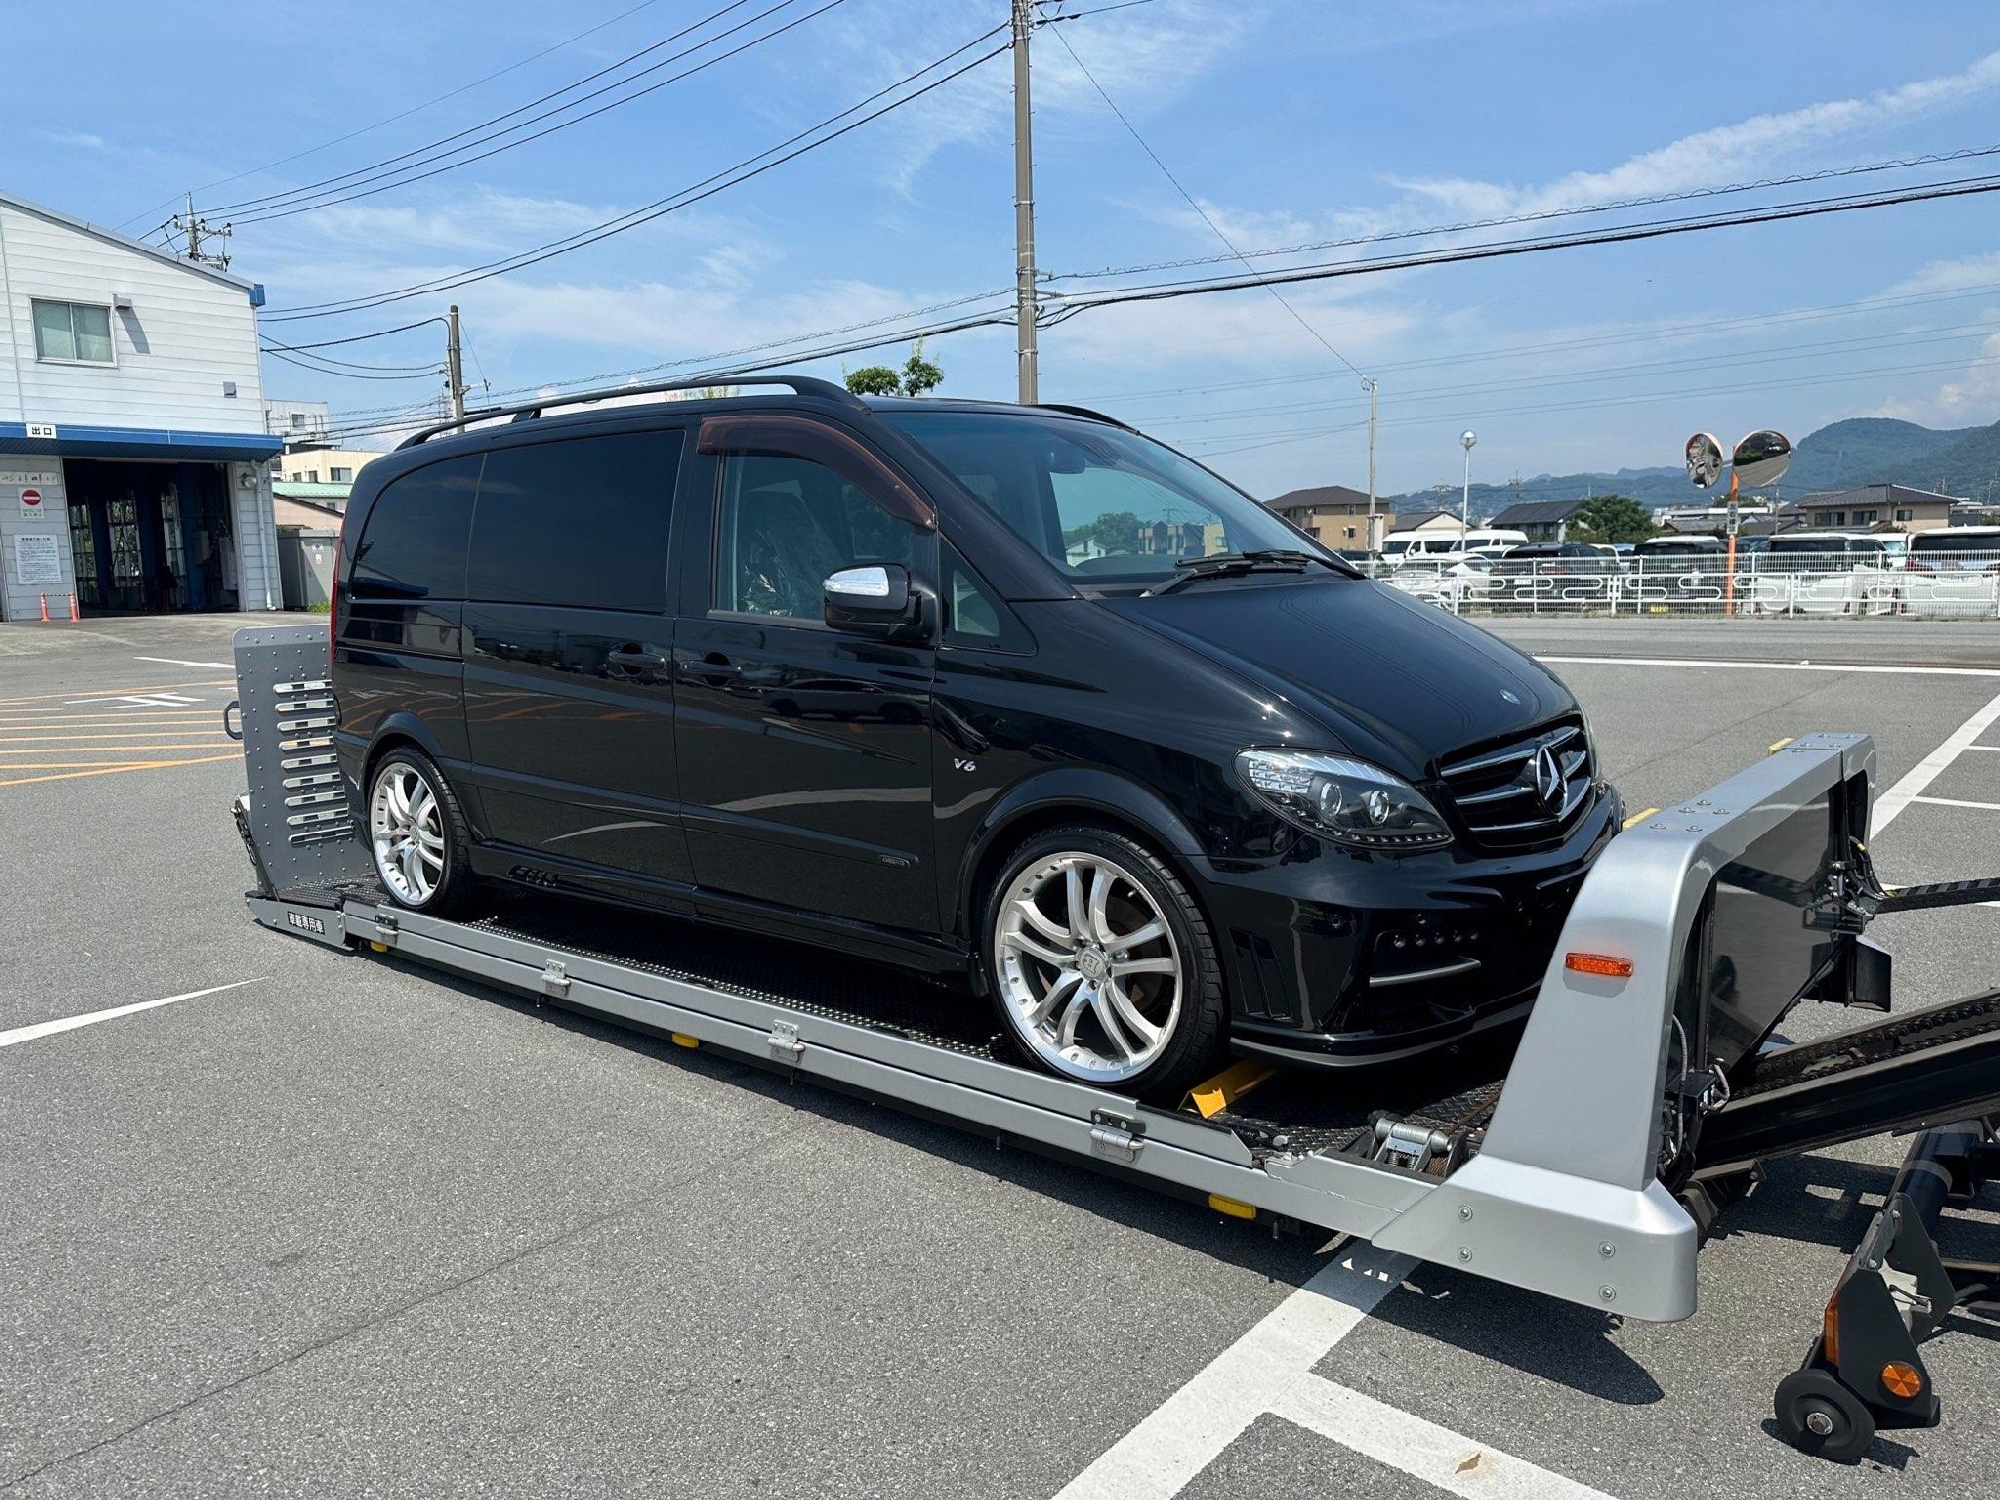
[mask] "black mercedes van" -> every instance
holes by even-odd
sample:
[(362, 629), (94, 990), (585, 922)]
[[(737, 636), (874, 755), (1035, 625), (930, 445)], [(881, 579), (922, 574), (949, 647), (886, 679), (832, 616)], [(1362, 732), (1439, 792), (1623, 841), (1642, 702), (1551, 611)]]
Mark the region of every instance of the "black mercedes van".
[(1584, 871), (1619, 823), (1577, 701), (1547, 669), (1495, 637), (1361, 574), (1202, 466), (1112, 419), (1077, 409), (942, 400), (860, 399), (822, 380), (783, 377), (731, 398), (530, 408), (420, 434), (362, 470), (343, 524), (331, 635), (341, 764), (385, 886), (410, 909), (463, 912), (475, 881), (503, 881), (724, 923), (969, 980), (1026, 1055), (1057, 1074), (1138, 1093), (1172, 1094), (1211, 1066), (1222, 1049), (1337, 1067), (1412, 1057), (1523, 1015)]

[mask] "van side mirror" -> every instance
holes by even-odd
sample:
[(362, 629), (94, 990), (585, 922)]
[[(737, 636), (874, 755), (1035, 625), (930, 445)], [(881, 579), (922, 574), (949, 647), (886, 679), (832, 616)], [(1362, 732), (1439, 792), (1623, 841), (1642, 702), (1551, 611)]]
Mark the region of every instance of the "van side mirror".
[(840, 569), (826, 578), (823, 585), (824, 619), (829, 627), (858, 633), (888, 636), (901, 634), (919, 622), (920, 598), (912, 586), (908, 569), (897, 563), (866, 565)]

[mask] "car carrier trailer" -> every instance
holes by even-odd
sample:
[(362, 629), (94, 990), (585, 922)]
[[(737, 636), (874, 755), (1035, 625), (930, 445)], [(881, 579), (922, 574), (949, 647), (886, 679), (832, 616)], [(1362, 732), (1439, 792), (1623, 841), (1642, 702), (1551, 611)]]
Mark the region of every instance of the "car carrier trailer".
[(496, 892), (478, 919), (448, 920), (399, 909), (380, 885), (331, 748), (336, 716), (323, 626), (244, 629), (235, 646), (248, 790), (234, 809), (257, 880), (247, 904), (258, 923), (333, 947), (411, 960), (852, 1091), (1194, 1198), (1237, 1217), (1319, 1228), (1626, 1317), (1677, 1321), (1696, 1309), (1696, 1251), (1718, 1212), (1760, 1178), (1762, 1162), (1888, 1131), (1923, 1130), (1882, 1211), (1841, 1275), (1805, 1364), (1778, 1387), (1778, 1425), (1801, 1448), (1853, 1460), (1880, 1424), (1936, 1422), (1940, 1407), (1917, 1345), (1954, 1309), (1994, 1311), (2000, 1269), (1942, 1260), (1933, 1237), (1945, 1203), (1969, 1199), (2000, 1160), (1987, 1116), (2000, 1110), (2000, 991), (1886, 1017), (1810, 1045), (1740, 1036), (1734, 1064), (1720, 1062), (1759, 997), (1889, 1010), (1889, 957), (1862, 934), (1882, 914), (2000, 897), (2000, 879), (1884, 890), (1864, 843), (1875, 762), (1872, 741), (1858, 734), (1803, 735), (1703, 795), (1638, 821), (1610, 842), (1581, 884), (1512, 1057), (1489, 1038), (1420, 1064), (1332, 1075), (1241, 1061), (1169, 1108), (1046, 1074), (1019, 1062), (978, 997), (903, 973), (649, 914), (646, 921), (552, 891)]

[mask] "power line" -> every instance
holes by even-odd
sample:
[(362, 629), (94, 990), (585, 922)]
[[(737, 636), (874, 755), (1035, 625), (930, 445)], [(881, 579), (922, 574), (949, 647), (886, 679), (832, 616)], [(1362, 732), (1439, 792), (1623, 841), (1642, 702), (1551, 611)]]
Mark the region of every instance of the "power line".
[[(2000, 356), (1882, 367), (1826, 375), (1753, 382), (1723, 387), (1708, 383), (1674, 390), (1528, 404), (1455, 413), (1453, 420), (1543, 414), (1644, 404), (1685, 397), (1703, 398), (1846, 383), (1885, 375), (1952, 372), (2000, 365)], [(1252, 443), (1250, 447), (1277, 446), (1277, 440), (1304, 440), (1341, 428), (1298, 428), (1259, 433), (1221, 435), (1186, 440), (1192, 443), (1227, 442), (1240, 438), (1269, 438), (1275, 441)], [(1424, 414), (1383, 420), (1386, 426), (1436, 425), (1442, 418)], [(1212, 450), (1205, 456), (1214, 457), (1241, 450)]]
[[(450, 290), (521, 269), (623, 233), (712, 196), (821, 147), (952, 82), (1008, 49), (1004, 45), (984, 52), (958, 68), (835, 129), (827, 127), (905, 86), (1003, 30), (1005, 26), (992, 28), (931, 63), (782, 142), (664, 198), (546, 244), (411, 286), (322, 304), (310, 304), (265, 315), (265, 324), (339, 315), (439, 291)], [(803, 140), (806, 144), (785, 150)]]
[[(825, 0), (819, 7), (675, 74), (591, 110), (472, 155), (461, 154), (548, 119), (633, 80), (626, 79), (538, 115), (438, 153), (383, 172), (366, 175), (345, 187), (312, 195), (313, 200), (290, 201), (242, 216), (242, 224), (267, 222), (370, 197), (476, 163), (586, 121), (683, 80), (797, 28), (843, 4), (847, 0)], [(682, 59), (789, 6), (795, 0), (779, 0), (764, 11), (706, 41), (700, 42), (633, 76), (635, 78)]]
[(437, 368), (435, 363), (423, 365), (381, 365), (350, 361), (308, 352), (309, 346), (304, 347), (272, 342), (265, 342), (258, 345), (263, 352), (296, 354), (314, 363), (363, 371), (380, 372), (430, 372)]
[(436, 371), (426, 371), (421, 374), (352, 371), (330, 369), (308, 363), (268, 347), (260, 347), (260, 352), (284, 363), (322, 375), (334, 375), (344, 379), (354, 379), (400, 381), (430, 378)]
[[(402, 111), (259, 167), (244, 170), (195, 187), (191, 192), (200, 193), (289, 164), (413, 115), (499, 78), (552, 54), (656, 4), (660, 0), (641, 0), (641, 2), (598, 24), (491, 73)], [(117, 229), (179, 200), (178, 195), (122, 222)]]
[[(1950, 342), (2000, 332), (2000, 321), (1989, 320), (1949, 330), (1932, 330), (1807, 343), (1783, 350), (1751, 355), (1715, 354), (1597, 367), (1559, 375), (1538, 374), (1463, 384), (1405, 388), (1398, 395), (1402, 402), (1425, 402), (1523, 389), (1546, 389), (1560, 386), (1602, 382), (1656, 373), (1680, 374), (1724, 364), (1730, 369), (1808, 359), (1825, 359), (1831, 350), (1851, 354)], [(1285, 405), (1267, 405), (1147, 419), (1150, 426), (1183, 426), (1340, 410), (1351, 405), (1345, 401), (1314, 401)], [(1236, 434), (1216, 434), (1226, 439)]]
[[(1387, 373), (1630, 344), (1649, 343), (1676, 336), (1719, 333), (1846, 316), (1863, 316), (1875, 312), (1988, 296), (2000, 289), (2000, 281), (1940, 292), (1907, 294), (1718, 319), (1683, 320), (1651, 325), (1639, 332), (1599, 335), (1461, 351), (1385, 363), (1378, 368)], [(1343, 378), (1341, 371), (1313, 370), (1186, 386), (1093, 394), (1085, 398), (1097, 403), (1248, 389)]]
[[(1254, 276), (1256, 269), (1197, 199), (1191, 194), (1140, 133), (1083, 62), (1062, 32), (1056, 31), (1053, 35), (1120, 123), (1180, 195), (1235, 258)], [(1277, 288), (1265, 282), (1266, 289), (1301, 327), (1358, 378), (1366, 380), (1364, 373), (1307, 320)]]
[(435, 323), (444, 323), (443, 317), (434, 316), (402, 325), (344, 337), (297, 344), (279, 343), (277, 347), (294, 352), (300, 352), (361, 342), (409, 331)]
[(1692, 189), (1403, 230), (1244, 251), (1233, 248), (1230, 255), (1196, 256), (1082, 272), (1053, 274), (1052, 281), (1105, 279), (1252, 258), (1270, 258), (1428, 237), (1723, 196), (1892, 170), (1900, 170), (2000, 155), (2000, 145), (1991, 145), (1724, 185)]
[(1891, 193), (1809, 201), (1730, 213), (1652, 222), (1612, 229), (1523, 240), (1502, 241), (1405, 255), (1367, 258), (1280, 270), (1259, 276), (1194, 279), (1069, 296), (1049, 321), (1060, 322), (1090, 308), (1250, 288), (1272, 281), (1289, 284), (1607, 244), (1627, 243), (1715, 229), (1761, 224), (1926, 201), (1981, 195), (2000, 190), (2000, 176), (1964, 179)]
[[(989, 326), (1007, 326), (1012, 320), (1010, 313), (978, 313), (913, 329), (903, 329), (887, 335), (799, 350), (749, 364), (707, 364), (718, 356), (703, 356), (685, 363), (709, 366), (688, 371), (687, 379), (725, 382), (732, 377), (745, 376), (902, 343), (914, 337), (932, 338)], [(359, 436), (411, 427), (410, 417), (424, 409), (420, 407), (387, 408), (374, 420), (334, 428), (342, 436)], [(611, 399), (621, 394), (615, 386), (595, 393)], [(554, 389), (553, 383), (543, 383), (532, 391)], [(551, 394), (549, 401), (576, 398)], [(480, 420), (478, 411), (468, 413), (468, 420)], [(513, 393), (502, 391), (494, 393), (500, 397)]]
[(703, 27), (750, 0), (733, 0), (728, 4), (689, 25), (582, 78), (545, 93), (509, 111), (484, 119), (453, 133), (368, 165), (279, 192), (228, 204), (214, 212), (232, 212), (263, 206), (285, 199), (300, 197), (381, 170), (499, 123), (581, 87)]

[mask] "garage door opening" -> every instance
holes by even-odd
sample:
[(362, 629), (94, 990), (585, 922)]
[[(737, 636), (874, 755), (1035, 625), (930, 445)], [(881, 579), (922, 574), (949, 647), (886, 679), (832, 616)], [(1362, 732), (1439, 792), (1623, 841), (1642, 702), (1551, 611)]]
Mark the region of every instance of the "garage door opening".
[(237, 547), (225, 465), (212, 462), (144, 462), (70, 458), (64, 461), (72, 554), (79, 605), (86, 614), (117, 614), (234, 611), (239, 609)]

